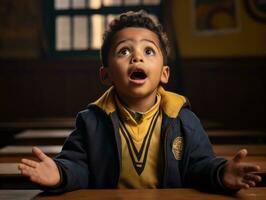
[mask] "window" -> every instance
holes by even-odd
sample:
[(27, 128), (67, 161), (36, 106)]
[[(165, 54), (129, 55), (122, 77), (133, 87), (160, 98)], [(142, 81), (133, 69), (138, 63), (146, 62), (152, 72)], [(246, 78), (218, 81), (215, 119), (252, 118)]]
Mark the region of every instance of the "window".
[(49, 55), (57, 57), (80, 56), (93, 56), (98, 55), (98, 51), (102, 42), (102, 35), (108, 24), (117, 14), (131, 10), (135, 11), (143, 9), (152, 14), (160, 20), (162, 16), (161, 15), (162, 9), (161, 0), (44, 0), (44, 11), (45, 27), (47, 38), (47, 51)]

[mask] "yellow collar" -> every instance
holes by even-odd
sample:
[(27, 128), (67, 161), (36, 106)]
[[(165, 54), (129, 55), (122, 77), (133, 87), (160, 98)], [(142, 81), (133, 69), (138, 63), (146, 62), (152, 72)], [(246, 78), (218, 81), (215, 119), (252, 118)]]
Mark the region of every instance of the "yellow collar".
[[(167, 115), (171, 118), (175, 118), (178, 116), (179, 112), (186, 102), (186, 98), (183, 96), (165, 90), (160, 86), (158, 90), (158, 94), (161, 96), (160, 106), (163, 111)], [(112, 85), (99, 99), (92, 103), (92, 105), (96, 105), (105, 111), (108, 115), (115, 111), (116, 111), (115, 94), (115, 90), (113, 86)]]
[(133, 123), (135, 125), (142, 122), (143, 119), (148, 119), (152, 117), (154, 117), (153, 116), (159, 108), (160, 107), (161, 97), (159, 93), (158, 93), (156, 97), (156, 103), (147, 111), (143, 113), (137, 112), (132, 110), (124, 105), (119, 99), (117, 95), (115, 95), (115, 101), (119, 111), (120, 115), (123, 119), (123, 121)]

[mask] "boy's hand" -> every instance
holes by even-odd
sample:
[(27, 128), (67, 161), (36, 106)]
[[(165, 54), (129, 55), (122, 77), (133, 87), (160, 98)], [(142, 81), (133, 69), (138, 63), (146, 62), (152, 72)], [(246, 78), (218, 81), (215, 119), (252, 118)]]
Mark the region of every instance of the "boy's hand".
[(30, 180), (34, 182), (43, 186), (45, 186), (52, 187), (57, 185), (60, 181), (60, 174), (56, 164), (53, 160), (42, 152), (41, 149), (40, 149), (36, 147), (32, 147), (32, 153), (41, 161), (35, 161), (27, 159), (22, 159), (20, 164), (18, 165), (18, 169), (20, 170), (22, 175), (27, 176), (31, 179)]
[(260, 170), (260, 167), (256, 165), (248, 163), (242, 162), (241, 161), (245, 158), (247, 154), (247, 150), (246, 149), (242, 149), (235, 155), (233, 159), (227, 162), (224, 168), (224, 172), (222, 181), (225, 186), (232, 189), (247, 189), (255, 186), (257, 182), (261, 181), (261, 177), (250, 172), (255, 172)]

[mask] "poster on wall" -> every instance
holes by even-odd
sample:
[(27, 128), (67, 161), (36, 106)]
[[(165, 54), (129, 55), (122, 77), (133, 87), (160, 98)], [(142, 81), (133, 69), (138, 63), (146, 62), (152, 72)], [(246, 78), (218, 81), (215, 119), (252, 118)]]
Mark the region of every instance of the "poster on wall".
[(193, 17), (192, 15), (194, 33), (197, 34), (209, 35), (212, 34), (224, 34), (229, 33), (236, 32), (240, 31), (239, 7), (239, 1), (237, 0), (192, 0), (192, 9)]

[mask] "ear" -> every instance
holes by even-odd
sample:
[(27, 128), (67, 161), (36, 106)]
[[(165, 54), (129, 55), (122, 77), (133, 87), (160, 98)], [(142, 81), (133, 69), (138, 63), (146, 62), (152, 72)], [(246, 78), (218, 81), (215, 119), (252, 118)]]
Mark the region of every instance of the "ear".
[(170, 74), (170, 71), (169, 66), (163, 66), (161, 77), (161, 83), (165, 84), (168, 83), (169, 78)]
[(109, 68), (105, 67), (102, 66), (99, 71), (100, 79), (102, 83), (103, 84), (109, 86), (113, 85), (112, 84), (112, 82), (110, 78), (109, 79), (108, 69)]

